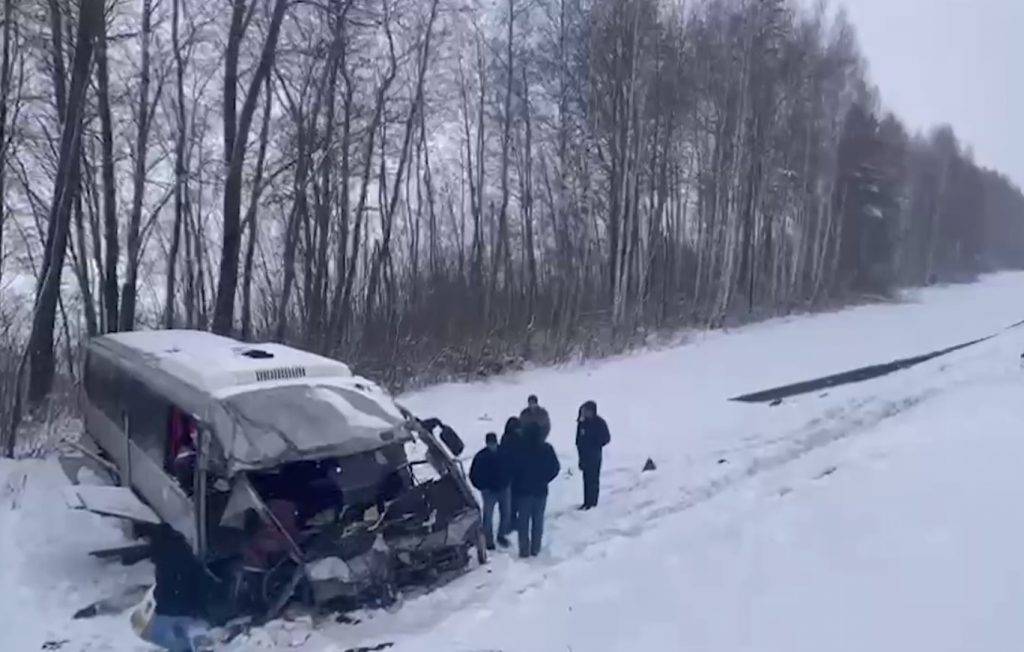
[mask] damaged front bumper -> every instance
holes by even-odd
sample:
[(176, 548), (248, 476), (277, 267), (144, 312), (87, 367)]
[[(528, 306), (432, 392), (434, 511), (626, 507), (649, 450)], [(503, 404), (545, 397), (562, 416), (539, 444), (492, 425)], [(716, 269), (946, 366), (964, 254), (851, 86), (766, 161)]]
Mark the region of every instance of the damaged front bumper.
[(315, 604), (322, 604), (341, 598), (352, 600), (370, 599), (405, 586), (429, 584), (468, 565), (470, 549), (478, 544), (480, 513), (475, 505), (466, 505), (453, 477), (446, 476), (441, 479), (418, 486), (387, 505), (384, 513), (376, 523), (359, 522), (342, 529), (326, 528), (314, 536), (304, 548), (305, 570)]

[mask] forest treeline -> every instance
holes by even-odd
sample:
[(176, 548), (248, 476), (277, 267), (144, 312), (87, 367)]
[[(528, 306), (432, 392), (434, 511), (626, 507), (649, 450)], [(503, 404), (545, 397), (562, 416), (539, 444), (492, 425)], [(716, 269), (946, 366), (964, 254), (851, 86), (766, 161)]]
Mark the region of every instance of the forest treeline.
[(985, 270), (1024, 266), (1024, 196), (1008, 178), (977, 165), (949, 127), (913, 134), (889, 112), (869, 80), (852, 26), (841, 11), (778, 0), (3, 0), (0, 81), (0, 325), (6, 354), (0, 390), (8, 409), (40, 406), (59, 378), (75, 378), (77, 343), (92, 334), (151, 327), (200, 328), (252, 340), (278, 339), (341, 358), (397, 386), (426, 374), (483, 372), (525, 358), (551, 359), (631, 344), (653, 330), (690, 325), (715, 326), (938, 281), (966, 280)]

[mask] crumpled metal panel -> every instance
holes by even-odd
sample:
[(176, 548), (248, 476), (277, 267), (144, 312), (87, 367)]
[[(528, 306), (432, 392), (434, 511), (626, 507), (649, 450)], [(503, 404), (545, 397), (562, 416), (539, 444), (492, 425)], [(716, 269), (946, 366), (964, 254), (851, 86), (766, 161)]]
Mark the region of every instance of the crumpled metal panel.
[(359, 389), (342, 387), (331, 384), (293, 384), (247, 392), (224, 398), (221, 403), (224, 413), (223, 422), (216, 425), (217, 435), (223, 445), (229, 475), (241, 470), (272, 467), (283, 463), (326, 456), (343, 457), (375, 450), (387, 445), (412, 440), (412, 435), (404, 426), (404, 420), (399, 413), (389, 411), (383, 399), (362, 393)]
[(378, 536), (370, 549), (363, 553), (347, 559), (336, 556), (328, 556), (306, 564), (306, 572), (313, 589), (315, 602), (321, 603), (342, 596), (356, 597), (363, 590), (388, 581), (391, 574), (391, 553), (382, 536)]

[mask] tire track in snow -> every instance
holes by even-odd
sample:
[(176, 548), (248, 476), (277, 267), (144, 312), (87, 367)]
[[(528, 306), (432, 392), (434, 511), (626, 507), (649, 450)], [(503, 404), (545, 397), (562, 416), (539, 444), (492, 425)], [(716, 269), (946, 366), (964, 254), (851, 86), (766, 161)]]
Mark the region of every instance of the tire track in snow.
[[(696, 486), (677, 488), (678, 495), (667, 503), (647, 497), (635, 503), (613, 503), (617, 509), (612, 518), (618, 524), (593, 530), (589, 539), (559, 550), (557, 554), (542, 560), (547, 570), (554, 570), (562, 563), (593, 554), (596, 549), (615, 539), (629, 539), (637, 537), (658, 526), (663, 519), (683, 512), (715, 498), (721, 494), (759, 475), (782, 467), (810, 453), (840, 441), (871, 430), (880, 423), (920, 404), (938, 394), (939, 390), (932, 389), (895, 401), (884, 401), (865, 412), (861, 409), (875, 402), (874, 398), (854, 400), (846, 406), (832, 410), (832, 419), (815, 418), (795, 432), (775, 439), (789, 441), (792, 445), (777, 453), (756, 458), (739, 471), (729, 473)], [(542, 586), (548, 579), (549, 573), (542, 573), (517, 587), (516, 594), (521, 595)], [(610, 496), (628, 496), (639, 493), (649, 482), (641, 482), (634, 485), (614, 487), (606, 493)], [(573, 512), (563, 511), (551, 515), (561, 523)]]
[[(561, 564), (585, 557), (602, 556), (601, 548), (618, 539), (635, 538), (658, 526), (665, 518), (679, 514), (711, 500), (723, 493), (759, 475), (785, 466), (808, 454), (840, 441), (871, 430), (880, 423), (920, 404), (939, 393), (939, 389), (932, 388), (901, 399), (878, 402), (877, 397), (854, 399), (847, 404), (827, 410), (825, 415), (812, 419), (799, 429), (773, 439), (792, 443), (787, 448), (776, 453), (755, 458), (741, 469), (712, 479), (696, 486), (678, 487), (676, 497), (666, 503), (646, 495), (644, 490), (657, 479), (653, 474), (642, 474), (634, 484), (614, 486), (602, 494), (614, 500), (602, 501), (602, 507), (612, 507), (615, 512), (598, 511), (616, 524), (587, 531), (587, 538), (557, 549), (541, 557), (536, 572), (526, 575), (521, 582), (508, 587), (517, 596), (522, 596), (545, 585)], [(550, 535), (556, 543), (571, 537), (566, 530), (579, 526), (576, 510), (560, 510), (549, 515)], [(493, 575), (476, 590), (493, 592), (498, 588)], [(620, 500), (634, 495), (643, 497), (635, 502)]]

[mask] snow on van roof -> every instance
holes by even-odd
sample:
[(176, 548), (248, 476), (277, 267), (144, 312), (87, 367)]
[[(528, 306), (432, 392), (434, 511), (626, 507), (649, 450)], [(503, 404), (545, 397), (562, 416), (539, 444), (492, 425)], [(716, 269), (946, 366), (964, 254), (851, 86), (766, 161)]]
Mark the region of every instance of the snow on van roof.
[(349, 368), (341, 362), (279, 344), (249, 344), (205, 332), (184, 330), (166, 330), (115, 334), (94, 338), (90, 344), (118, 357), (142, 377), (148, 369), (159, 372), (149, 379), (169, 378), (192, 391), (212, 406), (182, 406), (202, 411), (201, 417), (213, 424), (228, 473), (257, 468), (266, 468), (290, 461), (356, 454), (407, 441), (412, 435), (401, 427), (406, 417), (390, 396), (372, 381), (353, 375)]
[(231, 388), (264, 382), (315, 377), (351, 377), (352, 373), (347, 365), (335, 360), (276, 343), (251, 344), (206, 332), (190, 330), (162, 330), (118, 333), (102, 337), (137, 352), (151, 364), (191, 385), (209, 392), (222, 392)]

